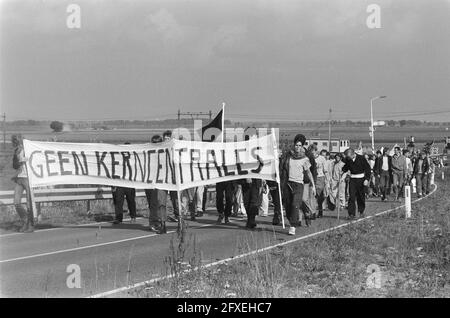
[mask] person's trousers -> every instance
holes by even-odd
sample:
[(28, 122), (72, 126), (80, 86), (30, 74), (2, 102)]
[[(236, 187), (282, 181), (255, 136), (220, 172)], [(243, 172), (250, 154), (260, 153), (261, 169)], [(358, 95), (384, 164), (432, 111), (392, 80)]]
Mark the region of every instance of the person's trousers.
[(167, 200), (167, 191), (158, 189), (146, 189), (145, 192), (149, 207), (149, 225), (155, 225), (159, 226), (163, 222), (167, 222), (167, 212), (166, 208)]
[[(29, 190), (29, 186), (28, 179), (19, 177), (14, 179), (16, 184), (14, 190), (14, 204), (16, 211), (23, 222), (28, 222), (32, 225), (34, 225), (34, 218), (32, 209), (31, 198), (31, 194)], [(26, 191), (27, 199), (27, 209), (24, 208), (22, 204), (22, 195), (24, 191)]]
[(303, 202), (304, 184), (293, 182), (288, 181), (286, 188), (283, 194), (285, 203), (286, 213), (287, 218), (291, 227), (295, 227), (299, 226), (300, 216), (300, 210), (302, 206)]
[(178, 205), (178, 196), (177, 191), (169, 191), (169, 194), (173, 210), (173, 214), (178, 217), (179, 215), (180, 208)]
[(278, 217), (281, 218), (281, 208), (279, 192), (277, 183), (272, 183), (268, 182), (270, 193), (274, 207), (274, 217)]
[(403, 186), (404, 180), (404, 173), (402, 172), (393, 171), (392, 175), (393, 177), (393, 190), (396, 197), (397, 198), (399, 197), (401, 190)]
[(116, 187), (114, 196), (115, 198), (114, 202), (115, 208), (115, 216), (116, 220), (121, 221), (123, 220), (123, 205), (125, 198), (126, 200), (129, 212), (131, 218), (136, 218), (136, 203), (135, 201), (136, 193), (134, 188)]
[(326, 186), (325, 182), (325, 178), (324, 176), (322, 177), (317, 177), (316, 186), (316, 194), (318, 209), (320, 214), (322, 214), (323, 210), (323, 203), (325, 199), (325, 186)]
[(238, 214), (239, 212), (243, 214), (247, 214), (245, 209), (243, 196), (242, 185), (238, 183), (234, 183), (233, 198), (233, 207), (232, 209), (234, 214)]
[[(303, 191), (301, 209), (303, 212), (303, 214), (306, 218), (310, 218), (314, 213), (315, 216), (316, 212), (315, 208), (316, 202), (315, 197), (313, 196), (311, 184), (309, 183), (305, 183), (307, 184), (303, 184)], [(299, 215), (300, 219), (301, 221), (302, 216), (303, 215)]]
[(380, 175), (380, 188), (382, 197), (385, 198), (387, 193), (387, 189), (389, 188), (390, 175), (389, 171), (382, 171)]
[(332, 180), (331, 185), (331, 189), (332, 195), (335, 199), (335, 203), (336, 205), (338, 204), (337, 200), (339, 200), (340, 207), (343, 208), (345, 205), (345, 196), (346, 198), (345, 191), (346, 185), (345, 181)]
[(417, 174), (415, 175), (416, 183), (416, 190), (418, 194), (419, 195), (426, 194), (427, 192), (427, 186), (429, 181), (428, 174), (421, 173), (423, 174)]
[(349, 216), (355, 216), (356, 208), (356, 202), (358, 206), (358, 211), (360, 214), (364, 213), (365, 207), (365, 199), (364, 178), (350, 178), (349, 185), (349, 193), (348, 212)]
[[(233, 189), (233, 183), (229, 181), (225, 181), (227, 182), (218, 182), (216, 185), (216, 207), (219, 214), (228, 217), (231, 215), (232, 207), (233, 201), (232, 203)], [(225, 203), (224, 201), (225, 198)]]

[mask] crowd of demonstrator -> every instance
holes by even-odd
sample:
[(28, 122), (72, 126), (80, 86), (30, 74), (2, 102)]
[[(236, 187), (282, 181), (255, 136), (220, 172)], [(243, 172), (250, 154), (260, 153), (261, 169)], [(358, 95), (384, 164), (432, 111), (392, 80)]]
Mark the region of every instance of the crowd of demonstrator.
[[(279, 162), (280, 183), (256, 179), (244, 179), (216, 183), (216, 207), (218, 215), (217, 224), (230, 223), (230, 217), (247, 216), (246, 228), (252, 229), (257, 226), (256, 216), (268, 216), (269, 201), (273, 203), (274, 211), (272, 225), (281, 225), (281, 212), (280, 195), (289, 225), (288, 233), (294, 236), (297, 227), (304, 225), (309, 226), (312, 221), (323, 216), (324, 209), (333, 210), (340, 207), (348, 209), (348, 219), (355, 219), (357, 209), (360, 217), (364, 215), (366, 197), (380, 197), (383, 202), (393, 193), (395, 201), (399, 201), (402, 196), (404, 185), (411, 185), (416, 189), (418, 198), (430, 192), (431, 177), (436, 166), (443, 163), (431, 158), (429, 152), (425, 150), (418, 152), (396, 147), (391, 151), (385, 147), (373, 154), (369, 154), (349, 148), (343, 154), (339, 153), (332, 155), (326, 150), (319, 151), (316, 143), (306, 147), (306, 137), (299, 133), (294, 139), (293, 145), (281, 154)], [(166, 233), (166, 221), (178, 222), (181, 215), (189, 215), (191, 221), (203, 216), (206, 209), (207, 190), (202, 186), (186, 190), (181, 193), (181, 206), (178, 205), (178, 192), (147, 188), (145, 192), (149, 207), (149, 229), (160, 234)], [(25, 210), (21, 203), (21, 196), (28, 188), (28, 183), (21, 135), (13, 135), (12, 140), (14, 150), (13, 166), (17, 173), (13, 179), (16, 183), (14, 199), (15, 207), (23, 224), (20, 231), (25, 232), (33, 232), (33, 217), (31, 209)], [(115, 208), (115, 217), (114, 224), (120, 224), (123, 220), (123, 204), (126, 199), (131, 221), (135, 222), (136, 216), (135, 189), (122, 187), (113, 187), (112, 191)], [(172, 139), (171, 131), (166, 131), (163, 136), (157, 135), (153, 136), (151, 142), (158, 143)], [(167, 198), (171, 201), (173, 215), (168, 215)]]

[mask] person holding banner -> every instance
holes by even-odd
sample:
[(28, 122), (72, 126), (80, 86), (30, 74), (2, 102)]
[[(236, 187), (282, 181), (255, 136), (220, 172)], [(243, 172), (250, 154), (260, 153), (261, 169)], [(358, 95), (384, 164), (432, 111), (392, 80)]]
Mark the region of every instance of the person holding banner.
[[(158, 189), (154, 188), (155, 189), (145, 189), (145, 192), (149, 207), (149, 226), (150, 230), (158, 233), (159, 234), (163, 234), (167, 233), (166, 227), (167, 213), (166, 209), (167, 199), (167, 190)], [(160, 135), (154, 135), (151, 140), (152, 143), (161, 143), (163, 140)]]
[[(178, 205), (178, 199), (177, 192), (175, 191), (169, 191), (169, 194), (172, 205), (174, 217), (168, 215), (168, 219), (174, 222), (178, 222), (178, 219), (180, 215), (179, 210), (180, 212), (180, 208)], [(172, 138), (172, 133), (169, 129), (163, 133), (163, 141), (166, 142), (170, 141)]]
[[(22, 141), (22, 137), (19, 133), (18, 135), (12, 135), (11, 141), (14, 148), (13, 161), (13, 167), (15, 170), (15, 176), (11, 179), (15, 182), (14, 195), (14, 206), (20, 218), (22, 225), (18, 232), (23, 232), (30, 233), (34, 231), (34, 218), (32, 208), (30, 191), (26, 166), (26, 161)], [(21, 202), (23, 191), (26, 191), (27, 197), (27, 209), (24, 209)]]
[[(122, 223), (123, 219), (123, 209), (124, 199), (126, 199), (127, 205), (131, 219), (131, 223), (135, 223), (136, 219), (136, 201), (135, 203), (136, 192), (134, 188), (122, 187), (112, 187), (113, 199), (115, 210), (115, 219), (112, 224), (118, 224)], [(129, 145), (129, 142), (125, 142), (125, 145)]]
[[(304, 183), (304, 175), (307, 175), (312, 187), (311, 191), (315, 197), (316, 191), (314, 181), (311, 171), (310, 172), (311, 164), (310, 160), (306, 155), (302, 141), (295, 138), (294, 150), (287, 152), (280, 162), (280, 181), (284, 205), (286, 209), (286, 215), (290, 225), (288, 235), (295, 235), (296, 227), (301, 226), (300, 216), (299, 212), (303, 203)], [(309, 219), (307, 219), (306, 221), (308, 226)]]
[(247, 212), (247, 219), (246, 228), (253, 229), (257, 226), (256, 221), (256, 216), (258, 215), (260, 206), (261, 206), (265, 181), (260, 179), (247, 179), (248, 189), (247, 195), (244, 202), (245, 208)]
[[(225, 181), (216, 183), (216, 206), (219, 216), (217, 222), (218, 224), (222, 224), (223, 219), (225, 224), (230, 224), (229, 217), (231, 216), (233, 203), (233, 181)], [(225, 203), (223, 202), (225, 198)]]

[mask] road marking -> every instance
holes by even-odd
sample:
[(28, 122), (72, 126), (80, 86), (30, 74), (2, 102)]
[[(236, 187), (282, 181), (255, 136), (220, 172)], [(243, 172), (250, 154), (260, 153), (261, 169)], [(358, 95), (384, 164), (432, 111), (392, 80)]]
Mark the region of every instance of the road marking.
[[(0, 261), (0, 263), (6, 263), (15, 261), (28, 259), (58, 254), (63, 253), (76, 251), (81, 250), (92, 248), (120, 243), (129, 241), (142, 239), (161, 235), (156, 233), (135, 237), (113, 241), (84, 246), (73, 248), (60, 250), (49, 252), (37, 254), (8, 259)], [(205, 224), (196, 227), (201, 228), (215, 225), (217, 224)], [(175, 233), (177, 230), (167, 231), (167, 234)]]
[[(235, 256), (199, 266), (203, 269), (215, 266), (250, 256), (282, 246), (283, 246), (300, 241), (332, 231), (360, 222), (385, 214), (398, 210), (405, 206), (403, 203), (402, 205), (359, 219), (341, 224), (337, 226), (316, 232), (290, 240), (272, 245)], [(100, 298), (105, 297), (122, 292), (141, 287), (166, 279), (174, 278), (172, 274), (164, 276), (122, 287), (108, 291), (88, 296), (88, 298)], [(426, 198), (432, 194), (438, 189), (436, 183), (433, 190), (427, 195), (421, 198), (416, 199), (411, 203), (416, 203)], [(192, 272), (199, 269), (197, 266), (196, 268), (185, 270), (184, 273)]]

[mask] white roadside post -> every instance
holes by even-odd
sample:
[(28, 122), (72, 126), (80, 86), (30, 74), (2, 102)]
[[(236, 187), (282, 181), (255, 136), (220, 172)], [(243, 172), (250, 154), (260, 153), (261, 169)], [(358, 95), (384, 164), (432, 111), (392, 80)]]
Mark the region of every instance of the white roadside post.
[(413, 193), (415, 194), (417, 189), (416, 186), (416, 179), (415, 177), (411, 179), (412, 189), (412, 193)]
[(406, 218), (410, 218), (411, 216), (411, 190), (409, 185), (407, 185), (404, 187), (405, 205), (405, 216)]

